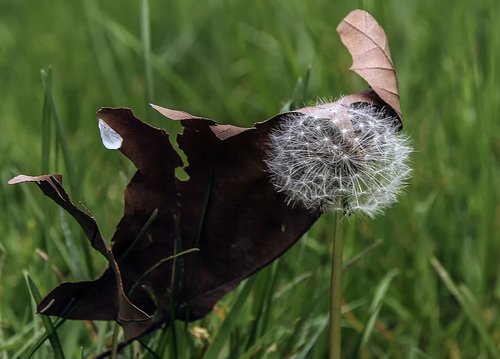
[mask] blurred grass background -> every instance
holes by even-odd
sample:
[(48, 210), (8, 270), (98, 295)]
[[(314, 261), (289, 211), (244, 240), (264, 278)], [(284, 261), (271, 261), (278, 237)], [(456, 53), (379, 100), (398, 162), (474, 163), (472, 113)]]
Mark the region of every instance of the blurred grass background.
[[(95, 216), (108, 239), (122, 214), (122, 192), (134, 169), (121, 154), (103, 148), (95, 122), (95, 111), (102, 106), (130, 106), (139, 117), (173, 132), (177, 130), (147, 108), (150, 102), (238, 125), (248, 125), (272, 117), (291, 97), (297, 80), (311, 69), (307, 90), (297, 104), (323, 97), (335, 97), (363, 89), (366, 84), (348, 69), (351, 60), (334, 30), (339, 22), (352, 9), (360, 7), (372, 12), (387, 32), (399, 80), (406, 132), (412, 136), (416, 152), (413, 159), (414, 175), (406, 194), (385, 215), (371, 221), (352, 218), (344, 221), (346, 240), (345, 256), (348, 261), (381, 239), (382, 243), (345, 272), (344, 347), (345, 358), (500, 358), (500, 207), (499, 203), (500, 153), (500, 33), (496, 24), (500, 15), (500, 2), (494, 0), (346, 1), (311, 0), (243, 1), (207, 0), (117, 2), (108, 0), (0, 0), (0, 206), (0, 358), (52, 357), (58, 341), (66, 358), (91, 356), (109, 347), (114, 326), (106, 323), (66, 322), (49, 341), (40, 342), (46, 330), (39, 316), (35, 315), (29, 283), (35, 284), (43, 295), (62, 280), (88, 280), (102, 271), (106, 263), (96, 255), (86, 258), (86, 244), (78, 228), (33, 186), (7, 186), (8, 179), (19, 173), (59, 172), (65, 174), (66, 186), (75, 201), (81, 200)], [(328, 290), (332, 216), (326, 215), (283, 257), (222, 300), (208, 317), (191, 325), (161, 330), (142, 341), (157, 354), (152, 354), (137, 343), (126, 350), (124, 358), (136, 353), (153, 358), (325, 358), (327, 349)]]

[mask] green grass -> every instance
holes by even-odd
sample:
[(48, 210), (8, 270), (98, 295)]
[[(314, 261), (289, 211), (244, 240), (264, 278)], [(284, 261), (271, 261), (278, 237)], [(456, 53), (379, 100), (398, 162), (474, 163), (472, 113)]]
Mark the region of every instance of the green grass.
[[(500, 33), (496, 24), (500, 15), (500, 2), (494, 0), (397, 1), (300, 0), (254, 1), (131, 1), (118, 4), (111, 0), (43, 1), (0, 0), (0, 83), (2, 87), (0, 149), (0, 358), (48, 358), (56, 354), (68, 358), (91, 356), (111, 346), (113, 323), (45, 320), (34, 314), (32, 294), (35, 287), (43, 295), (59, 283), (61, 275), (66, 280), (89, 279), (103, 271), (105, 262), (93, 253), (87, 253), (83, 236), (71, 219), (52, 205), (34, 186), (7, 186), (7, 179), (18, 173), (60, 172), (65, 175), (66, 187), (75, 200), (81, 200), (97, 218), (104, 235), (109, 239), (123, 211), (123, 189), (135, 169), (121, 154), (103, 149), (95, 121), (95, 111), (102, 106), (130, 106), (139, 117), (173, 132), (177, 129), (147, 108), (148, 101), (237, 125), (248, 125), (276, 114), (295, 94), (302, 102), (361, 90), (365, 83), (348, 70), (350, 59), (335, 31), (336, 24), (355, 6), (364, 6), (382, 23), (388, 35), (399, 79), (406, 131), (412, 136), (416, 152), (413, 157), (414, 176), (406, 194), (384, 215), (372, 221), (352, 218), (344, 221), (346, 263), (381, 238), (383, 242), (346, 270), (343, 280), (344, 299), (343, 344), (346, 358), (498, 358), (500, 349), (500, 168)], [(187, 326), (181, 322), (150, 335), (126, 349), (126, 358), (138, 352), (145, 358), (201, 357), (206, 351), (206, 358), (324, 358), (328, 348), (328, 297), (332, 216), (325, 216), (287, 254), (220, 301), (212, 315)], [(210, 340), (192, 334), (199, 327), (207, 329)], [(296, 80), (308, 77), (306, 92)]]

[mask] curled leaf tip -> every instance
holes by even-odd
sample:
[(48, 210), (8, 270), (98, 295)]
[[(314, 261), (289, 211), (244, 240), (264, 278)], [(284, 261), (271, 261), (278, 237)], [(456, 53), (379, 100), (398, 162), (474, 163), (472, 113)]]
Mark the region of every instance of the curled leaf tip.
[(8, 185), (13, 185), (22, 183), (27, 182), (33, 182), (38, 183), (46, 181), (49, 182), (54, 181), (54, 180), (59, 183), (62, 183), (62, 175), (58, 174), (42, 175), (36, 176), (22, 175), (22, 174), (14, 177), (8, 181)]
[(154, 109), (164, 116), (170, 119), (175, 120), (199, 119), (200, 117), (192, 115), (189, 113), (184, 111), (171, 109), (163, 107), (158, 105), (152, 104), (150, 104), (153, 109)]

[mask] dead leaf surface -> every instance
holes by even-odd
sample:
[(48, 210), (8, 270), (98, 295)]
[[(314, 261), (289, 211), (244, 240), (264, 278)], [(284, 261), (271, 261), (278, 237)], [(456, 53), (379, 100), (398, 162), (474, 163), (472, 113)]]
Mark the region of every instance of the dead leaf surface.
[(71, 319), (117, 320), (123, 326), (126, 338), (132, 338), (142, 335), (151, 324), (152, 318), (131, 303), (123, 291), (122, 279), (119, 267), (111, 251), (105, 243), (94, 218), (76, 207), (72, 202), (62, 186), (62, 175), (31, 176), (19, 175), (10, 180), (8, 184), (17, 184), (27, 182), (35, 182), (43, 193), (64, 209), (78, 222), (93, 248), (102, 254), (109, 261), (109, 268), (97, 281), (88, 281), (76, 283), (63, 283), (48, 294), (37, 306), (40, 313), (50, 315), (55, 315)]
[(387, 37), (383, 29), (373, 17), (368, 12), (361, 10), (354, 10), (344, 18), (337, 28), (337, 31), (342, 41), (347, 48), (352, 57), (353, 61), (352, 65), (350, 69), (354, 71), (364, 79), (365, 79), (379, 97), (394, 110), (400, 121), (401, 128), (403, 121), (403, 117), (401, 112), (399, 92), (396, 74), (391, 56)]

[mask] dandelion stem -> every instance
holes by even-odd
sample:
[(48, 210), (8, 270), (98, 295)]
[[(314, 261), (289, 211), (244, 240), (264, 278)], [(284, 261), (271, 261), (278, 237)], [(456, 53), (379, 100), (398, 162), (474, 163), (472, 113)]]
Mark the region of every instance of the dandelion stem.
[(334, 223), (332, 256), (331, 275), (331, 283), (330, 288), (331, 292), (330, 303), (330, 359), (341, 359), (341, 315), (342, 293), (341, 289), (342, 269), (343, 236), (341, 232), (340, 216), (342, 215), (342, 211), (335, 211)]

